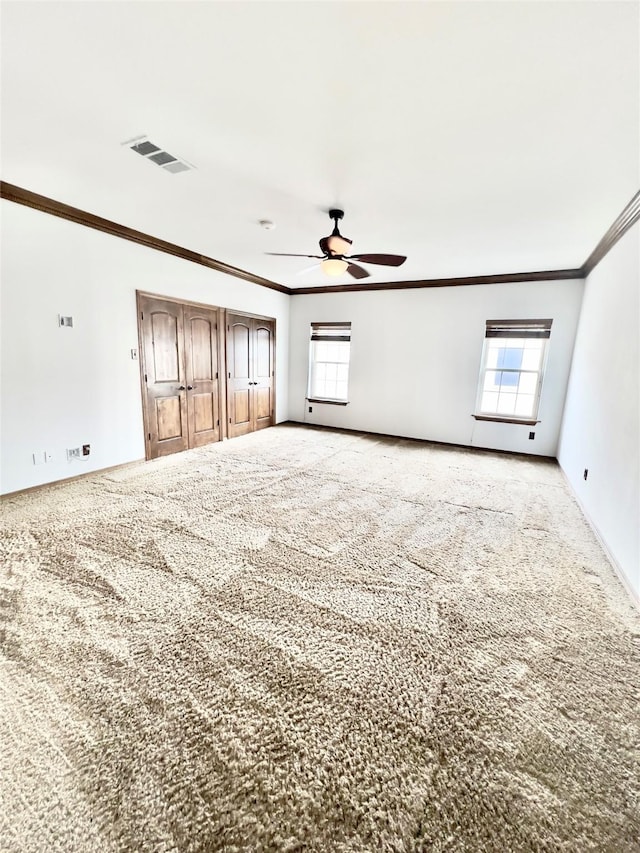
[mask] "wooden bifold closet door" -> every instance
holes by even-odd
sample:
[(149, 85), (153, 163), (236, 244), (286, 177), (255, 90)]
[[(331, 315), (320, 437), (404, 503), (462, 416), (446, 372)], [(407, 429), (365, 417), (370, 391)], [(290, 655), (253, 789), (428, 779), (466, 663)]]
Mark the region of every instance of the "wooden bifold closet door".
[(275, 321), (227, 312), (226, 319), (227, 366), (227, 412), (228, 418), (227, 431), (230, 438), (271, 426), (274, 422), (274, 343)]
[(166, 299), (138, 294), (140, 342), (147, 458), (154, 458), (219, 440), (221, 436), (220, 352), (220, 309), (181, 303)]

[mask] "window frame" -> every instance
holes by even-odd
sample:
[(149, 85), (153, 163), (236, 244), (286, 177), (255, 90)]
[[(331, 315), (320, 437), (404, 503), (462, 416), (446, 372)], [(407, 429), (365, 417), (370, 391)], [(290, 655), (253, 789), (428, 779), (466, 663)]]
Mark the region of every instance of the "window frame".
[[(351, 322), (311, 322), (310, 327), (309, 353), (306, 401), (311, 402), (346, 406), (349, 402), (349, 372), (351, 357)], [(347, 389), (345, 397), (326, 397), (311, 393), (314, 387), (317, 364), (347, 364)], [(336, 362), (316, 359), (316, 347), (317, 343), (347, 343), (349, 347), (348, 361)]]
[[(552, 319), (534, 320), (486, 320), (483, 345), (477, 389), (475, 410), (473, 417), (477, 420), (526, 425), (534, 425), (540, 423), (539, 416), (540, 401), (548, 354), (548, 341), (551, 333)], [(482, 402), (485, 390), (485, 381), (487, 372), (513, 373), (519, 376), (523, 374), (536, 374), (537, 378), (531, 414), (524, 416), (482, 410)], [(537, 370), (517, 368), (500, 368), (487, 366), (488, 356), (491, 348), (489, 342), (496, 338), (509, 340), (536, 339), (543, 340)]]

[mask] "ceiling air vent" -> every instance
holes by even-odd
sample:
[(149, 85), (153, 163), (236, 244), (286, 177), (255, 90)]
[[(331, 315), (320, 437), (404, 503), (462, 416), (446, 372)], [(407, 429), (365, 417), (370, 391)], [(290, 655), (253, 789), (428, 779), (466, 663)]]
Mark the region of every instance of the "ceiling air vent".
[(145, 136), (141, 136), (123, 142), (122, 145), (130, 148), (131, 150), (159, 166), (167, 172), (176, 173), (187, 171), (196, 167), (182, 159), (171, 154), (152, 142)]

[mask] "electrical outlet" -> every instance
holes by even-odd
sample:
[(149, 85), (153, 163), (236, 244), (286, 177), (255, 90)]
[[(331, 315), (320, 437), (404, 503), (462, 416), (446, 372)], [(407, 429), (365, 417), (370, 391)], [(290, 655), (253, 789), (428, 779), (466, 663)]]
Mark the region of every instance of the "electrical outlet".
[(71, 448), (66, 450), (68, 462), (74, 459), (79, 459), (81, 456), (81, 447)]
[(313, 410), (312, 406), (309, 406), (308, 409), (309, 413), (312, 413)]
[(535, 433), (534, 431), (530, 431), (529, 434), (529, 438), (530, 440), (534, 440), (535, 438)]
[(138, 358), (138, 349), (133, 347), (130, 351), (132, 360), (137, 360)]
[(82, 455), (85, 456), (89, 456), (90, 454), (90, 444), (84, 444), (82, 447)]
[(58, 321), (60, 327), (73, 327), (73, 316), (68, 316), (58, 315)]

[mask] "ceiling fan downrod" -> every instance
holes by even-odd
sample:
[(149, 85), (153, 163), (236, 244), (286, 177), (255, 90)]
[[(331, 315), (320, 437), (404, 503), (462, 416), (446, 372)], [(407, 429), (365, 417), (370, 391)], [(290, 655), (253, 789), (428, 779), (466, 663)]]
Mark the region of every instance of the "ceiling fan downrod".
[(334, 221), (334, 229), (331, 236), (341, 236), (338, 227), (338, 222), (344, 218), (344, 211), (340, 209), (330, 209), (329, 214), (330, 218)]

